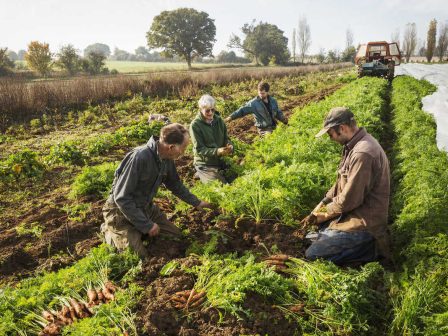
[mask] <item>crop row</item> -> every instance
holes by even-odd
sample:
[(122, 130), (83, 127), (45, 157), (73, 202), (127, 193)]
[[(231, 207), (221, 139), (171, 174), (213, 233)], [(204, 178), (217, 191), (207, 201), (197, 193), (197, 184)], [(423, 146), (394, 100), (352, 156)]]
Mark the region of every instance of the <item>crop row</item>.
[(391, 327), (391, 333), (399, 335), (446, 335), (448, 331), (448, 230), (447, 224), (448, 212), (448, 153), (438, 150), (436, 143), (436, 125), (433, 116), (423, 111), (421, 99), (435, 91), (435, 87), (426, 81), (421, 81), (408, 77), (399, 77), (394, 80), (392, 97), (393, 117), (392, 123), (397, 137), (394, 147), (395, 159), (393, 164), (396, 187), (392, 200), (392, 211), (395, 218), (393, 226), (393, 236), (397, 253), (397, 259), (402, 266), (402, 272), (396, 275), (395, 286), (392, 290), (393, 312), (394, 317)]
[[(324, 101), (312, 104), (295, 112), (288, 127), (281, 126), (271, 135), (255, 144), (255, 148), (246, 152), (245, 172), (230, 185), (222, 186), (218, 184), (196, 185), (195, 192), (217, 203), (228, 213), (238, 216), (242, 214), (259, 221), (275, 218), (288, 224), (309, 211), (322, 196), (333, 180), (340, 149), (326, 140), (318, 139), (314, 137), (321, 126), (324, 115), (331, 107), (343, 105), (353, 109), (359, 124), (377, 137), (381, 136), (384, 129), (381, 119), (386, 110), (387, 82), (381, 79), (364, 78), (354, 82), (339, 90)], [(289, 279), (272, 272), (273, 268), (256, 262), (256, 256), (250, 253), (240, 258), (236, 255), (217, 255), (210, 253), (211, 247), (206, 247), (199, 266), (187, 271), (197, 276), (195, 291), (207, 293), (205, 304), (239, 317), (252, 314), (242, 307), (248, 293), (256, 293), (281, 309), (287, 318), (296, 321), (298, 334), (371, 334), (380, 333), (386, 322), (386, 297), (384, 291), (376, 290), (383, 282), (383, 269), (376, 263), (369, 264), (359, 270), (342, 270), (326, 262), (309, 263), (298, 258), (290, 258), (287, 263)]]
[(279, 219), (286, 223), (290, 223), (308, 213), (323, 196), (334, 180), (340, 149), (337, 145), (330, 143), (329, 139), (316, 139), (315, 135), (321, 127), (325, 115), (332, 106), (347, 106), (354, 111), (358, 123), (378, 138), (383, 128), (381, 118), (385, 110), (386, 83), (380, 79), (366, 78), (351, 83), (320, 102), (311, 104), (294, 114), (288, 126), (281, 125), (273, 134), (256, 143), (253, 150), (247, 152), (242, 175), (231, 184), (222, 186), (218, 183), (195, 186), (195, 192), (204, 198), (219, 204), (229, 214), (253, 218), (257, 222), (267, 219)]

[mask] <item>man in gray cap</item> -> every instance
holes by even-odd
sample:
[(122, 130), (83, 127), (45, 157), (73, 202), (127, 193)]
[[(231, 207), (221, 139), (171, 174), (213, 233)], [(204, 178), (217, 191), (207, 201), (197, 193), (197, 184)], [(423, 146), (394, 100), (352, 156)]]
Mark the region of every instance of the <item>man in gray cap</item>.
[(318, 224), (319, 231), (310, 247), (306, 250), (306, 257), (311, 260), (320, 258), (329, 260), (339, 265), (348, 265), (361, 264), (376, 260), (388, 261), (390, 257), (390, 244), (387, 226), (390, 186), (390, 177), (389, 164), (386, 154), (377, 141), (364, 129), (357, 126), (353, 113), (347, 107), (336, 107), (330, 110), (324, 122), (324, 127), (315, 137), (319, 137), (327, 133), (331, 140), (343, 145), (343, 153), (338, 169), (338, 176), (335, 183), (322, 200), (309, 215), (301, 223), (305, 225)]

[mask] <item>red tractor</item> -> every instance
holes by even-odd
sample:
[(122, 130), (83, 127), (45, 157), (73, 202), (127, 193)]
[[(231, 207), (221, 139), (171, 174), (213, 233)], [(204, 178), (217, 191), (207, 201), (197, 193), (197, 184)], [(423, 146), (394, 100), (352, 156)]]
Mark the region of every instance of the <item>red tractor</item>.
[(378, 41), (376, 42), (369, 42), (369, 43), (360, 45), (355, 58), (355, 63), (358, 69), (358, 77), (367, 76), (377, 76), (386, 78), (391, 81), (394, 77), (394, 67), (401, 63), (401, 53), (397, 43), (389, 43), (385, 41)]

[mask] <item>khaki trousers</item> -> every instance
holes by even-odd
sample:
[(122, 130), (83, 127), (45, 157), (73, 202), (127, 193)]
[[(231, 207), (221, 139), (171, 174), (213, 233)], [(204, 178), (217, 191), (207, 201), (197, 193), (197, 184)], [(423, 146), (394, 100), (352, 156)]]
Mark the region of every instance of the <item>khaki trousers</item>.
[[(149, 255), (147, 250), (143, 243), (143, 234), (139, 231), (127, 220), (111, 198), (109, 198), (103, 208), (103, 215), (105, 222), (101, 225), (101, 230), (105, 237), (106, 243), (115, 247), (119, 250), (123, 250), (129, 247), (139, 255), (143, 259)], [(178, 237), (181, 237), (181, 231), (172, 223), (167, 219), (166, 215), (162, 212), (158, 206), (152, 203), (145, 210), (148, 219), (159, 225), (161, 234), (166, 234)]]

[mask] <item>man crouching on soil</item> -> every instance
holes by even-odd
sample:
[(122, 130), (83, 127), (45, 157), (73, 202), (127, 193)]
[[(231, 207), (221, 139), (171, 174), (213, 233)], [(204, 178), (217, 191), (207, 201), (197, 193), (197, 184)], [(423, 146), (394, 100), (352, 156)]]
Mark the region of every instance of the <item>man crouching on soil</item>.
[(133, 250), (142, 258), (148, 257), (148, 252), (142, 241), (142, 235), (148, 234), (151, 238), (161, 233), (181, 237), (181, 231), (167, 219), (166, 215), (153, 203), (153, 199), (162, 183), (175, 195), (187, 203), (201, 210), (212, 207), (208, 202), (201, 201), (186, 188), (180, 180), (173, 161), (183, 154), (189, 142), (188, 130), (178, 123), (173, 123), (161, 128), (160, 139), (154, 136), (150, 138), (147, 144), (136, 148), (127, 154), (116, 170), (111, 193), (103, 208), (103, 214), (105, 221), (101, 228), (107, 243), (121, 250), (129, 247)]
[(390, 177), (389, 164), (386, 154), (375, 138), (368, 134), (364, 128), (358, 128), (352, 112), (344, 107), (337, 107), (330, 110), (324, 122), (324, 127), (315, 137), (328, 133), (331, 140), (343, 145), (343, 153), (338, 169), (338, 176), (336, 182), (312, 213), (301, 222), (305, 224), (316, 224), (320, 226), (320, 230), (311, 246), (306, 250), (306, 257), (311, 260), (320, 258), (329, 260), (339, 265), (359, 265), (379, 259), (385, 262), (390, 258), (390, 245), (387, 227), (388, 212), (390, 189)]

